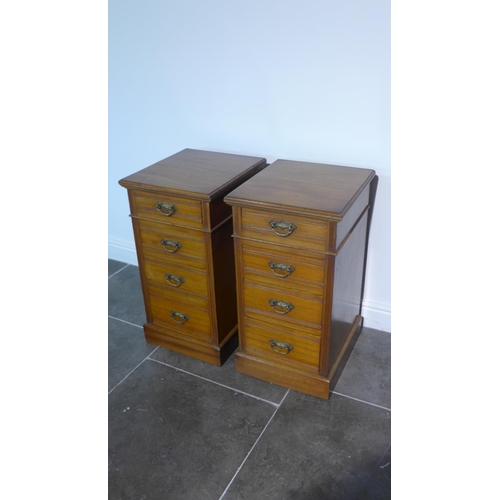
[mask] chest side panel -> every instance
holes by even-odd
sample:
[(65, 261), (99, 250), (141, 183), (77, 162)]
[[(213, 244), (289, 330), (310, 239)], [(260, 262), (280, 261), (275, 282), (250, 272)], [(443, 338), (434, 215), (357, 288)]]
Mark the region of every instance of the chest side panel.
[(366, 212), (352, 231), (334, 260), (333, 300), (331, 312), (329, 357), (330, 367), (337, 360), (357, 315), (361, 313), (361, 297), (364, 272), (364, 258), (367, 223), (367, 214)]

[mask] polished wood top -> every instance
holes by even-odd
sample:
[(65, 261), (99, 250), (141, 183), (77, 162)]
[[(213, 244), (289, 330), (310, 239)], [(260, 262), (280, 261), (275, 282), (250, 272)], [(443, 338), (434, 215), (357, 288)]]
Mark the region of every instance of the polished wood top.
[(120, 185), (127, 188), (143, 189), (166, 192), (208, 201), (215, 198), (219, 195), (229, 191), (239, 184), (241, 179), (251, 170), (258, 171), (266, 166), (265, 158), (190, 149), (185, 149), (177, 153), (118, 181)]
[(277, 160), (266, 168), (228, 194), (225, 198), (225, 202), (231, 205), (281, 211), (289, 213), (302, 214), (329, 220), (340, 220), (365, 187), (375, 176), (375, 170), (324, 164), (285, 160)]

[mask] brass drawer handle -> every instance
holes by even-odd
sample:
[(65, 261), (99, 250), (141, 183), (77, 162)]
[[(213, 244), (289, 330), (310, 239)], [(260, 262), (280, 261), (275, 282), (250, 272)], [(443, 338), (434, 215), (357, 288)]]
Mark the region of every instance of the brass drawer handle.
[(273, 219), (269, 223), (274, 232), (278, 235), (282, 237), (286, 237), (293, 233), (298, 227), (293, 223), (289, 223), (282, 221), (277, 221)]
[(269, 342), (269, 343), (272, 349), (276, 352), (280, 354), (286, 355), (290, 353), (294, 348), (295, 347), (291, 344), (285, 343), (280, 341), (276, 341), (272, 338)]
[(171, 286), (178, 287), (184, 283), (185, 282), (184, 278), (181, 277), (176, 275), (170, 274), (166, 274), (165, 277), (166, 280)]
[(174, 204), (170, 204), (163, 202), (157, 202), (156, 207), (157, 210), (164, 215), (168, 217), (169, 216), (173, 215), (177, 209), (176, 205)]
[(182, 243), (178, 242), (172, 240), (162, 239), (161, 244), (164, 248), (164, 249), (170, 253), (174, 253), (182, 247)]
[[(181, 324), (185, 323), (189, 318), (189, 316), (173, 310), (172, 311), (171, 309), (170, 314), (172, 318), (176, 323)], [(181, 319), (181, 321), (177, 321), (177, 319), (175, 318), (177, 318)]]
[(274, 311), (280, 314), (286, 314), (296, 307), (290, 302), (290, 303), (285, 302), (281, 300), (270, 299), (269, 302), (271, 306)]
[(283, 278), (285, 278), (295, 271), (295, 267), (291, 265), (287, 265), (283, 263), (277, 263), (273, 261), (272, 261), (268, 263), (268, 264), (271, 269), (276, 276)]

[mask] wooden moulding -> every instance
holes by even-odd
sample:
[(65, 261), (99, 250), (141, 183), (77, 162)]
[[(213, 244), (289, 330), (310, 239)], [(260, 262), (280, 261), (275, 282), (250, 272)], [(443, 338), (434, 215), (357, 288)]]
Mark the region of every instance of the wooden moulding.
[(199, 342), (195, 339), (179, 335), (172, 330), (166, 330), (163, 328), (156, 329), (152, 324), (144, 324), (144, 328), (145, 338), (147, 342), (160, 346), (181, 354), (218, 366), (222, 366), (235, 350), (238, 346), (237, 326), (235, 327), (220, 345), (215, 345)]
[(337, 360), (326, 377), (306, 372), (302, 370), (296, 370), (273, 363), (268, 360), (262, 360), (239, 351), (236, 354), (236, 370), (240, 373), (313, 396), (323, 399), (328, 400), (330, 396), (330, 392), (335, 386), (347, 362), (357, 340), (361, 332), (363, 321), (362, 316), (358, 315), (352, 325), (349, 333), (343, 345)]

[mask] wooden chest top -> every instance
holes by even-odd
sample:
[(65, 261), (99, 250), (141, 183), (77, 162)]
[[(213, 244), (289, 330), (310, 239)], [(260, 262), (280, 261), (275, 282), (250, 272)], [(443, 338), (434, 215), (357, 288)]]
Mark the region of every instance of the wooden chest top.
[(158, 191), (205, 201), (209, 201), (224, 193), (229, 191), (240, 183), (240, 178), (245, 176), (246, 172), (253, 169), (258, 165), (264, 167), (266, 163), (265, 158), (229, 154), (191, 149), (185, 149), (173, 155), (120, 180), (119, 184), (126, 188)]
[(224, 201), (229, 204), (266, 210), (277, 210), (281, 212), (297, 214), (298, 208), (303, 215), (336, 221), (341, 220), (359, 195), (375, 175), (375, 170), (332, 165), (286, 160), (277, 160), (226, 196)]

